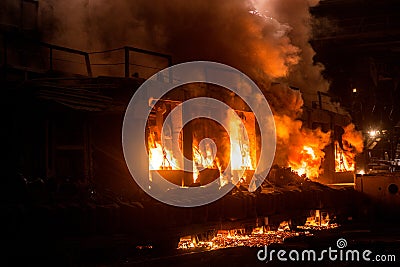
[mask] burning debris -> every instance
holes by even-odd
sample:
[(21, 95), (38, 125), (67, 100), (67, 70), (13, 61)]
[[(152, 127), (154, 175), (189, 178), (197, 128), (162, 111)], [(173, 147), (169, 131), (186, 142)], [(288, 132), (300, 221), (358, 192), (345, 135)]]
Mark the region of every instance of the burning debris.
[(320, 210), (316, 210), (311, 212), (311, 216), (307, 217), (306, 223), (302, 226), (297, 226), (298, 229), (309, 230), (320, 230), (331, 229), (339, 227), (338, 223), (334, 222), (334, 219), (332, 215), (330, 217), (329, 213)]
[(311, 214), (304, 225), (299, 226), (295, 229), (291, 229), (290, 222), (286, 221), (281, 222), (277, 230), (272, 230), (267, 226), (256, 227), (249, 233), (244, 229), (218, 230), (214, 236), (208, 240), (201, 240), (196, 236), (190, 236), (182, 237), (179, 242), (178, 249), (185, 249), (200, 248), (213, 250), (222, 248), (243, 246), (252, 247), (260, 247), (278, 243), (282, 243), (291, 238), (301, 236), (310, 236), (314, 234), (310, 231), (318, 231), (332, 229), (340, 226), (336, 223), (332, 222), (327, 212), (322, 212), (319, 210), (311, 211)]
[(209, 241), (196, 241), (189, 237), (185, 237), (181, 238), (178, 248), (179, 249), (201, 248), (214, 250), (219, 249), (231, 247), (245, 246), (250, 247), (259, 247), (276, 243), (283, 243), (285, 239), (297, 236), (312, 235), (308, 232), (300, 232), (280, 230), (276, 231), (263, 231), (257, 232), (256, 228), (251, 234), (247, 235), (243, 229), (237, 229), (233, 230), (222, 230), (218, 231), (217, 235)]
[(200, 248), (213, 249), (219, 249), (231, 247), (245, 246), (250, 247), (259, 247), (276, 243), (283, 243), (285, 239), (290, 238), (296, 236), (305, 235), (309, 235), (308, 231), (303, 233), (298, 232), (280, 231), (271, 231), (264, 233), (245, 235), (242, 233), (242, 229), (236, 229), (238, 230), (224, 231), (218, 231), (218, 235), (210, 241), (201, 242), (194, 243), (185, 238), (181, 239), (178, 249)]

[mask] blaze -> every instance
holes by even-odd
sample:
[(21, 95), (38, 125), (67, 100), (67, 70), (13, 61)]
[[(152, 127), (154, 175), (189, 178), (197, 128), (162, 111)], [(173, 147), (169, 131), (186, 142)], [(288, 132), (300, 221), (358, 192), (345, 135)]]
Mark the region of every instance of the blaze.
[(176, 158), (173, 155), (172, 151), (167, 149), (157, 142), (154, 142), (151, 146), (149, 150), (149, 170), (165, 170), (167, 169), (174, 170), (178, 169), (177, 164)]
[[(229, 125), (230, 129), (230, 145), (231, 147), (230, 152), (231, 170), (244, 170), (249, 169), (254, 170), (251, 158), (251, 153), (249, 145), (250, 145), (250, 140), (247, 144), (245, 141), (245, 135), (251, 132), (246, 129), (244, 122), (241, 121), (234, 116), (228, 112)], [(233, 110), (229, 112), (234, 112)]]
[[(212, 132), (213, 129), (209, 127), (202, 129), (199, 134), (193, 136), (192, 150), (193, 172), (193, 182), (199, 182), (198, 180), (200, 173), (203, 169), (218, 169), (221, 175), (220, 178), (221, 186), (230, 181), (236, 182), (238, 179), (243, 178), (246, 174), (238, 173), (238, 171), (254, 170), (256, 151), (255, 121), (253, 113), (238, 110), (237, 115), (229, 112), (237, 112), (232, 110), (227, 113), (227, 123), (229, 132), (227, 136), (218, 137), (218, 131)], [(149, 161), (149, 170), (182, 170), (180, 160), (182, 151), (173, 151), (171, 143), (162, 144), (160, 139), (161, 131), (157, 127), (153, 127), (148, 137)], [(230, 174), (224, 174), (229, 162), (231, 163)], [(217, 155), (217, 147), (221, 145), (218, 157)], [(203, 138), (209, 134), (213, 137), (211, 138)]]
[(338, 141), (335, 141), (334, 145), (335, 147), (335, 171), (337, 172), (354, 171), (355, 169), (355, 165), (353, 156), (345, 151), (345, 150), (341, 148)]
[[(320, 168), (322, 157), (317, 156), (316, 152), (318, 148), (314, 147), (311, 145), (304, 145), (302, 149), (298, 155), (291, 158), (292, 159), (289, 163), (289, 166), (300, 176), (305, 175), (310, 178), (317, 178), (320, 172)], [(320, 152), (322, 155), (323, 153), (321, 150)]]
[[(320, 128), (310, 129), (303, 125), (302, 120), (294, 119), (294, 115), (299, 116), (299, 114), (292, 114), (293, 116), (274, 114), (277, 138), (277, 152), (275, 156), (275, 164), (289, 167), (300, 176), (305, 176), (311, 179), (316, 179), (323, 173), (321, 166), (325, 157), (325, 149), (327, 145), (332, 144), (334, 155), (336, 172), (355, 171), (355, 156), (363, 151), (363, 139), (361, 133), (355, 130), (355, 126), (351, 124), (343, 127), (344, 131), (340, 138), (332, 143), (331, 132), (323, 132)], [(229, 111), (236, 112), (238, 116), (231, 113), (226, 114), (229, 133), (228, 137), (219, 137), (206, 138), (202, 135), (197, 136), (203, 138), (199, 143), (195, 135), (192, 146), (193, 164), (193, 181), (197, 182), (200, 172), (204, 169), (219, 169), (221, 176), (221, 184), (231, 181), (235, 182), (245, 177), (247, 173), (237, 174), (238, 171), (251, 171), (255, 169), (257, 149), (256, 145), (255, 126), (252, 115), (242, 111)], [(149, 151), (149, 170), (181, 170), (178, 159), (183, 155), (174, 155), (171, 144), (162, 144), (157, 134), (151, 134), (148, 141)], [(230, 174), (225, 175), (224, 171), (229, 160), (231, 164)], [(217, 147), (222, 145), (226, 148), (219, 151), (219, 159), (217, 155)], [(205, 132), (211, 134), (213, 132)]]
[(200, 166), (204, 168), (214, 168), (216, 167), (215, 162), (215, 152), (213, 148), (209, 144), (205, 144), (204, 147), (200, 149), (197, 145), (193, 145), (193, 161), (195, 165)]
[(355, 124), (350, 124), (344, 127), (344, 132), (342, 136), (342, 142), (335, 141), (334, 145), (335, 147), (335, 172), (354, 171), (355, 169), (355, 157), (357, 154), (362, 152), (363, 148), (363, 138), (361, 132), (355, 130)]
[(214, 142), (210, 139), (206, 138), (201, 141), (198, 146), (194, 144), (193, 147), (193, 180), (194, 182), (198, 182), (199, 173), (202, 169), (207, 168), (214, 168), (214, 169), (218, 167), (218, 160), (216, 157), (216, 148)]
[(313, 130), (303, 127), (301, 120), (294, 120), (288, 116), (283, 116), (275, 115), (274, 118), (276, 123), (277, 141), (277, 148), (279, 151), (276, 156), (275, 163), (280, 164), (278, 165), (291, 167), (294, 172), (301, 176), (304, 175), (312, 179), (318, 177), (322, 171), (320, 167), (325, 155), (324, 149), (330, 142), (331, 132), (326, 133), (318, 128)]

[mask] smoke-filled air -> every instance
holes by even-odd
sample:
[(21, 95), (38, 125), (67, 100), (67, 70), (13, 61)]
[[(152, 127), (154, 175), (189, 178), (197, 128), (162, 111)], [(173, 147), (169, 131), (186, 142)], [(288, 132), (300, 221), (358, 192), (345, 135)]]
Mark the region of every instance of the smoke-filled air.
[[(174, 63), (196, 60), (206, 60), (220, 62), (234, 67), (251, 77), (264, 92), (274, 114), (277, 133), (277, 146), (275, 163), (284, 166), (291, 167), (299, 173), (315, 179), (322, 171), (320, 166), (324, 156), (323, 148), (333, 141), (331, 132), (324, 132), (320, 129), (306, 129), (301, 120), (303, 105), (310, 105), (311, 101), (315, 100), (317, 91), (328, 92), (329, 82), (325, 80), (321, 74), (323, 65), (313, 61), (315, 53), (310, 44), (312, 17), (309, 12), (309, 8), (318, 4), (319, 0), (226, 0), (222, 1), (208, 0), (134, 0), (117, 0), (113, 1), (99, 0), (72, 0), (68, 1), (42, 0), (40, 4), (40, 27), (45, 41), (87, 51), (96, 51), (116, 48), (127, 45), (172, 55)], [(350, 147), (357, 146), (356, 152), (362, 151), (362, 142), (354, 127), (350, 126), (346, 128), (346, 145)], [(301, 89), (293, 90), (289, 86)], [(348, 153), (349, 158), (355, 153)]]

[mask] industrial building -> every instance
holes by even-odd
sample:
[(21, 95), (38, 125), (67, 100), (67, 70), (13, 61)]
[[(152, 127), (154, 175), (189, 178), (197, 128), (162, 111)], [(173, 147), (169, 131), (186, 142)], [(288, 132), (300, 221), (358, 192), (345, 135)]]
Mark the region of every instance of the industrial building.
[[(46, 36), (46, 29), (62, 24), (44, 25), (41, 17), (48, 15), (42, 5), (57, 13), (49, 1), (25, 0), (5, 0), (0, 5), (0, 26), (1, 82), (4, 96), (5, 161), (1, 184), (1, 229), (6, 245), (6, 262), (13, 264), (84, 266), (104, 266), (119, 265), (125, 258), (127, 265), (162, 266), (157, 259), (171, 253), (180, 267), (179, 253), (173, 251), (184, 241), (194, 246), (234, 231), (243, 231), (248, 236), (259, 230), (279, 231), (286, 222), (288, 232), (304, 226), (311, 215), (320, 228), (322, 220), (351, 228), (355, 224), (392, 223), (400, 206), (400, 138), (399, 47), (400, 4), (392, 0), (379, 1), (359, 0), (323, 0), (309, 9), (312, 19), (309, 42), (316, 53), (311, 59), (324, 65), (321, 75), (329, 84), (329, 90), (305, 88), (306, 84), (291, 76), (256, 80), (274, 113), (277, 132), (276, 160), (258, 189), (252, 193), (250, 181), (256, 171), (261, 149), (260, 125), (251, 109), (239, 96), (220, 86), (203, 83), (189, 84), (157, 100), (147, 95), (146, 102), (155, 104), (146, 123), (146, 142), (148, 158), (138, 157), (137, 161), (148, 165), (148, 186), (156, 188), (152, 173), (156, 172), (169, 182), (182, 188), (201, 187), (216, 181), (221, 188), (227, 184), (234, 184), (233, 189), (223, 197), (205, 206), (186, 208), (167, 205), (152, 198), (135, 182), (125, 160), (122, 141), (123, 120), (129, 101), (142, 84), (158, 71), (184, 61), (182, 54), (168, 53), (148, 47), (130, 45), (130, 40), (108, 49), (93, 50), (65, 45)], [(163, 130), (169, 113), (183, 102), (196, 97), (207, 97), (220, 100), (230, 106), (240, 118), (243, 126), (233, 138), (220, 124), (204, 119), (198, 119), (182, 126), (182, 117), (174, 118), (167, 131)], [(190, 173), (182, 169), (182, 157), (194, 160)], [(242, 130), (246, 131), (249, 143), (243, 144)], [(196, 255), (188, 260), (201, 266)], [(242, 264), (244, 257), (235, 262), (230, 257), (230, 264)], [(92, 4), (87, 0), (83, 6), (89, 11)], [(233, 153), (236, 139), (240, 152)], [(217, 256), (210, 252), (209, 257), (218, 259), (225, 256)], [(205, 260), (210, 265), (222, 262)], [(239, 156), (239, 167), (233, 160)], [(245, 250), (242, 254), (248, 257), (250, 252)], [(394, 254), (400, 247), (395, 243)], [(223, 175), (228, 165), (231, 169)], [(23, 253), (27, 258), (18, 258)], [(277, 101), (289, 103), (279, 105)]]

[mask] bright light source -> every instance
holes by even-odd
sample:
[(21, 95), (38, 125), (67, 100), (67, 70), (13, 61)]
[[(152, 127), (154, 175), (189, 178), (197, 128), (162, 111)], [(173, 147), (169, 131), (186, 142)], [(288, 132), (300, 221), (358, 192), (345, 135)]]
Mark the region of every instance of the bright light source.
[(363, 175), (365, 174), (365, 171), (364, 170), (361, 170), (356, 174)]
[(357, 93), (357, 88), (354, 88), (352, 89), (353, 93)]
[(372, 130), (368, 132), (370, 136), (370, 137), (374, 137), (379, 134), (379, 131), (373, 130)]

